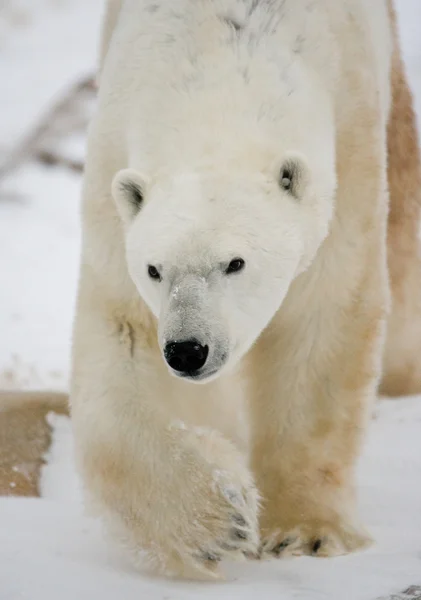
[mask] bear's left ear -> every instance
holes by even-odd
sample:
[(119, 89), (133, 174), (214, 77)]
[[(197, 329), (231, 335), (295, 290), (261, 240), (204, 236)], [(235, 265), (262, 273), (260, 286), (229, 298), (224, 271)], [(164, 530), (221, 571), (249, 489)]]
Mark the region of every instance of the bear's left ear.
[(135, 169), (125, 169), (118, 172), (114, 178), (112, 184), (112, 195), (117, 206), (118, 211), (123, 221), (127, 224), (134, 218), (141, 208), (144, 201), (144, 196), (146, 185), (146, 179), (141, 176)]
[(297, 200), (302, 200), (310, 180), (310, 170), (304, 158), (297, 153), (289, 153), (284, 159), (278, 171), (278, 179), (280, 188)]

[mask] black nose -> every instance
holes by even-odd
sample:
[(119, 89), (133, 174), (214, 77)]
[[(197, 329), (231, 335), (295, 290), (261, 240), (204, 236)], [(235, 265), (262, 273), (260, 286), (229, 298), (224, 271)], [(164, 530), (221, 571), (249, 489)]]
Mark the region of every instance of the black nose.
[(207, 345), (204, 346), (194, 339), (178, 342), (171, 342), (167, 343), (164, 349), (164, 355), (167, 362), (174, 371), (188, 375), (193, 375), (203, 367), (208, 357), (209, 349)]

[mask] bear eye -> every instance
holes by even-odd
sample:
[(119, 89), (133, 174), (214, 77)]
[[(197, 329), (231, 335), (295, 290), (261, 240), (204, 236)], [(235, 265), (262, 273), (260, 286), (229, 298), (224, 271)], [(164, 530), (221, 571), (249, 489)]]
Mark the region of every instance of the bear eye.
[(152, 265), (149, 265), (148, 268), (148, 274), (150, 278), (157, 281), (161, 281), (161, 275), (158, 270), (157, 268)]
[(245, 266), (245, 262), (244, 260), (240, 258), (236, 258), (231, 261), (225, 271), (227, 275), (241, 271), (244, 267)]

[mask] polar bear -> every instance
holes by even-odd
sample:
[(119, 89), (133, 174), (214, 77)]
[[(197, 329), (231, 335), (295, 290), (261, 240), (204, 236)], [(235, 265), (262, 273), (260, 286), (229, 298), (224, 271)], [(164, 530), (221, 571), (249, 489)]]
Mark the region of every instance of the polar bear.
[(379, 380), (390, 299), (387, 263), (387, 129), (391, 105), (391, 72), (393, 41), (390, 13), (385, 0), (199, 0), (111, 0), (105, 20), (97, 113), (90, 128), (83, 198), (83, 250), (74, 337), (71, 403), (78, 461), (89, 501), (139, 557), (145, 549), (154, 567), (166, 573), (187, 577), (217, 577), (220, 559), (294, 554), (335, 555), (365, 547), (371, 539), (356, 514), (354, 467)]

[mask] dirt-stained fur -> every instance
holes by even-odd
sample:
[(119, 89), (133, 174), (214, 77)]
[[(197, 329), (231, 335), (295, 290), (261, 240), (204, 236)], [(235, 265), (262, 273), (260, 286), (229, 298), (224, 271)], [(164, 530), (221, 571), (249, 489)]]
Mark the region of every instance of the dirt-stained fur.
[(384, 375), (380, 390), (383, 394), (393, 396), (421, 393), (421, 272), (420, 241), (421, 203), (421, 166), (416, 121), (411, 93), (407, 80), (399, 46), (396, 15), (391, 2), (389, 2), (394, 30), (395, 46), (392, 73), (392, 94), (393, 102), (388, 133), (388, 151), (389, 155), (388, 174), (390, 194), (390, 211), (388, 225), (388, 260), (392, 294), (392, 310), (388, 323), (388, 332), (383, 365)]

